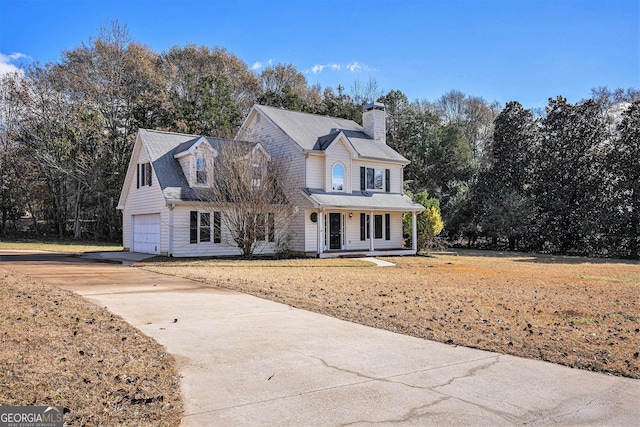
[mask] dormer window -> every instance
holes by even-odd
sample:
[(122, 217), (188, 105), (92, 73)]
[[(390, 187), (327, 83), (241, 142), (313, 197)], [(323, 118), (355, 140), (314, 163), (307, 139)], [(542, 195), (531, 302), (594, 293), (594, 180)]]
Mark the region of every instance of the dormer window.
[(253, 163), (255, 164), (252, 164), (252, 186), (255, 187), (260, 187), (262, 183), (262, 169), (261, 165), (257, 164)]
[(333, 165), (332, 172), (332, 191), (344, 191), (345, 173), (344, 168), (341, 164), (337, 163)]
[(207, 184), (207, 175), (206, 160), (203, 158), (197, 158), (196, 161), (196, 183), (199, 184)]

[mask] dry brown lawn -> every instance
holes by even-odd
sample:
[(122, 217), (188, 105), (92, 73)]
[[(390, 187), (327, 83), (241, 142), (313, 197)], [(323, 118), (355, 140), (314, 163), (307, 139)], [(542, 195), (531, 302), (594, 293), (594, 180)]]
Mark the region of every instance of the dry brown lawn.
[(27, 277), (0, 269), (0, 404), (14, 406), (39, 405), (63, 406), (65, 410), (64, 421), (70, 426), (179, 425), (182, 413), (182, 402), (179, 377), (174, 360), (161, 345), (126, 323), (117, 316), (71, 292), (33, 280)]
[(167, 259), (139, 265), (149, 270), (196, 279), (217, 286), (232, 289), (354, 322), (418, 337), (535, 359), (540, 359), (573, 367), (640, 379), (640, 263), (538, 255), (465, 252), (453, 256), (388, 258), (396, 267), (374, 267), (370, 263), (356, 260), (298, 260), (276, 261), (186, 260)]

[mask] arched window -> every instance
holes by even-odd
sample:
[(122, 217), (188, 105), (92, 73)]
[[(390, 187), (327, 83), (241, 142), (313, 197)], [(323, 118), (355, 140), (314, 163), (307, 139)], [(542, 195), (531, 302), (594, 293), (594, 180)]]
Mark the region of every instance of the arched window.
[(335, 163), (332, 169), (332, 191), (344, 191), (345, 177), (345, 173), (344, 168), (340, 163)]

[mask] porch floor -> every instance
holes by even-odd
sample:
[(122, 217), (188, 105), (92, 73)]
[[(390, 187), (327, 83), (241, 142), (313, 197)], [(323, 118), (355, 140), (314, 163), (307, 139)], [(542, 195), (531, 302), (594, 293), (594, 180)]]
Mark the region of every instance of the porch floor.
[(307, 256), (321, 258), (357, 258), (364, 257), (387, 256), (402, 256), (415, 255), (415, 251), (411, 249), (401, 248), (396, 249), (375, 249), (374, 251), (366, 250), (332, 250), (323, 252), (320, 254), (314, 253), (316, 252), (307, 253)]

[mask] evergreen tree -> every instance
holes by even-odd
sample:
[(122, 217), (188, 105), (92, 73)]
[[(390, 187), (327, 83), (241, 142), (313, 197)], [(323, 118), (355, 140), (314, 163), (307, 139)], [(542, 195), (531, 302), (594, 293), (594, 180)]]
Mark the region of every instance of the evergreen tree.
[(618, 128), (618, 136), (614, 139), (615, 145), (610, 154), (609, 173), (612, 182), (611, 189), (611, 202), (608, 209), (612, 213), (609, 232), (612, 238), (611, 243), (620, 255), (638, 259), (639, 255), (640, 239), (640, 101), (634, 101), (622, 115), (622, 120)]
[(590, 253), (597, 249), (593, 239), (598, 237), (602, 231), (599, 221), (604, 192), (602, 148), (606, 138), (606, 126), (601, 117), (599, 104), (590, 100), (572, 106), (562, 97), (549, 100), (545, 116), (541, 122), (542, 140), (536, 151), (533, 193), (539, 214), (537, 220), (541, 236), (550, 245), (549, 249), (565, 253)]

